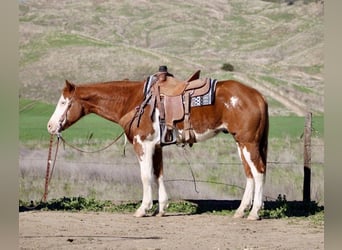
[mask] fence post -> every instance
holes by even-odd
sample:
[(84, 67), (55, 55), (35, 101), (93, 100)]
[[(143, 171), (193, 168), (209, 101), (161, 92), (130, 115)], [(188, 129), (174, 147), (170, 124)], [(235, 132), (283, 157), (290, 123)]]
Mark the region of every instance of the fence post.
[(312, 113), (308, 112), (305, 118), (304, 137), (304, 171), (303, 192), (303, 201), (306, 202), (310, 202), (311, 200), (311, 148), (311, 141), (312, 121)]

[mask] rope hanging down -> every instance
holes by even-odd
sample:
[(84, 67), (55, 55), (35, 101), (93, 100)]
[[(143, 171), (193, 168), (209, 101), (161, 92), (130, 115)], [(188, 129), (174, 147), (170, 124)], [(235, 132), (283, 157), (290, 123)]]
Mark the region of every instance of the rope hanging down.
[(57, 135), (59, 136), (57, 137), (61, 139), (63, 143), (80, 152), (87, 153), (96, 153), (104, 150), (108, 148), (118, 141), (124, 133), (123, 131), (118, 137), (109, 144), (106, 146), (98, 150), (91, 151), (87, 151), (79, 148), (65, 141), (65, 139), (60, 135), (62, 134)]
[(47, 166), (45, 178), (45, 186), (44, 193), (42, 199), (43, 202), (46, 202), (48, 193), (48, 187), (50, 180), (51, 182), (52, 175), (56, 160), (58, 150), (59, 140), (59, 136), (58, 139), (55, 153), (51, 175), (50, 172), (50, 166), (52, 161), (51, 160), (51, 155), (53, 142), (53, 138), (54, 138), (52, 134), (51, 133), (50, 140), (49, 149), (48, 153)]
[(42, 199), (43, 203), (47, 201), (48, 189), (49, 183), (51, 182), (52, 176), (55, 166), (58, 149), (60, 140), (65, 144), (81, 152), (88, 153), (94, 153), (102, 151), (108, 148), (112, 145), (119, 140), (124, 133), (123, 131), (115, 140), (105, 147), (98, 150), (92, 151), (86, 151), (66, 142), (64, 138), (59, 133), (57, 136), (57, 142), (53, 163), (52, 168), (50, 174), (50, 169), (52, 161), (51, 158), (54, 135), (51, 134), (48, 154), (47, 165), (45, 179), (45, 184), (44, 193)]

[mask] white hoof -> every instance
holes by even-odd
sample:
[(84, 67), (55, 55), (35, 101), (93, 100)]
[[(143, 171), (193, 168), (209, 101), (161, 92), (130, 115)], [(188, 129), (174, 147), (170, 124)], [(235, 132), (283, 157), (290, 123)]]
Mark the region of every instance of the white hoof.
[(252, 215), (250, 214), (247, 218), (247, 220), (256, 221), (256, 220), (260, 220), (260, 217), (257, 215)]
[(146, 216), (146, 212), (145, 211), (141, 211), (139, 208), (134, 214), (134, 217), (141, 218), (141, 217), (145, 217)]
[(166, 216), (165, 215), (165, 211), (161, 211), (163, 212), (160, 212), (155, 216), (160, 217)]
[(233, 217), (234, 218), (244, 218), (244, 212), (242, 212), (236, 211)]

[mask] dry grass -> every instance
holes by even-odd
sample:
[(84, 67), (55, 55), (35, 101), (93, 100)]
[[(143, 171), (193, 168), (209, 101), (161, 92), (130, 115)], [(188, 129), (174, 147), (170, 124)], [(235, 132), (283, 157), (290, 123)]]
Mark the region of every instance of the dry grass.
[[(191, 148), (183, 148), (174, 146), (164, 147), (164, 162), (166, 186), (171, 199), (225, 199), (230, 200), (241, 199), (245, 183), (245, 176), (233, 140), (228, 137), (216, 137), (210, 140), (195, 145)], [(142, 196), (142, 185), (140, 179), (140, 170), (132, 148), (129, 144), (124, 157), (121, 145), (116, 145), (105, 151), (94, 154), (80, 153), (67, 147), (65, 150), (60, 149), (50, 188), (49, 198), (57, 198), (65, 196), (82, 196), (105, 200), (140, 200)], [(303, 175), (302, 142), (288, 139), (283, 140), (273, 139), (270, 142), (269, 162), (266, 179), (265, 192), (265, 199), (270, 200), (276, 199), (279, 194), (286, 195), (288, 200), (302, 200)], [(23, 200), (38, 200), (43, 196), (47, 154), (47, 149), (25, 149), (21, 150), (19, 171), (20, 177), (19, 198)], [(312, 199), (324, 205), (324, 193), (322, 140), (315, 138), (313, 142), (312, 163)], [(156, 191), (153, 196), (157, 198)]]

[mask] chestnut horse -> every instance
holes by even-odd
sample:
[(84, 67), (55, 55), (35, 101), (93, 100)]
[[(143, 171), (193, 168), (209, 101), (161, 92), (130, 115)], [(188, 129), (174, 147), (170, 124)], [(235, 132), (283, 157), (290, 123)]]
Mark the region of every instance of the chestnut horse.
[[(74, 84), (67, 81), (55, 110), (48, 123), (47, 128), (50, 134), (58, 134), (76, 122), (82, 117), (88, 114), (93, 113), (118, 124), (123, 128), (128, 139), (132, 144), (140, 165), (141, 177), (143, 188), (143, 197), (141, 206), (136, 210), (134, 216), (139, 217), (145, 216), (147, 211), (153, 206), (152, 191), (153, 180), (157, 182), (158, 188), (158, 216), (164, 215), (168, 200), (163, 179), (163, 169), (162, 146), (160, 142), (161, 134), (159, 123), (159, 111), (157, 107), (152, 113), (152, 105), (146, 105), (143, 114), (137, 119), (137, 109), (144, 99), (143, 89), (145, 82), (123, 80), (119, 81), (79, 84)], [(266, 171), (269, 120), (268, 115), (268, 106), (264, 97), (255, 89), (233, 80), (217, 81), (214, 104), (200, 107), (191, 107), (191, 122), (197, 142), (205, 140), (216, 135), (220, 132), (229, 133), (233, 136), (236, 142), (240, 158), (243, 164), (246, 177), (246, 187), (239, 207), (236, 211), (234, 217), (239, 218), (244, 217), (246, 211), (253, 204), (248, 219), (253, 220), (259, 219), (258, 213), (262, 205), (264, 180)], [(178, 131), (182, 130), (184, 126), (182, 121), (176, 124)]]

